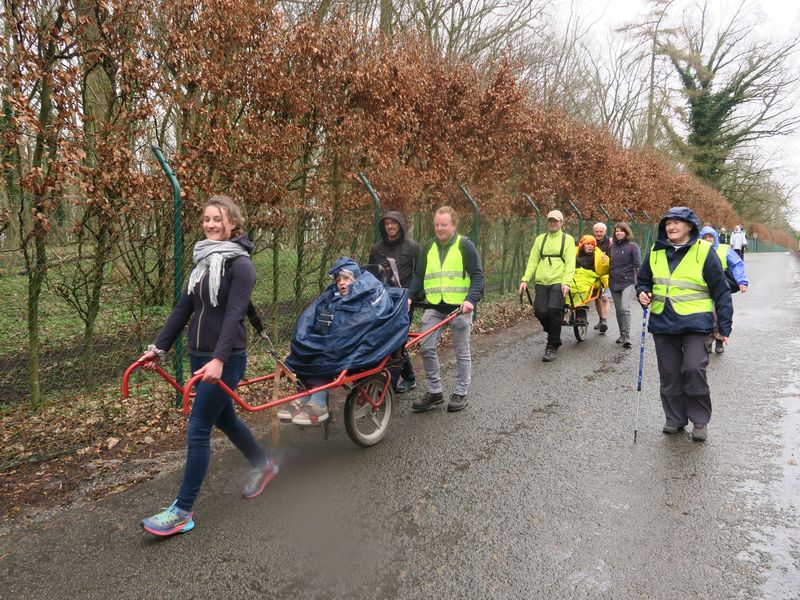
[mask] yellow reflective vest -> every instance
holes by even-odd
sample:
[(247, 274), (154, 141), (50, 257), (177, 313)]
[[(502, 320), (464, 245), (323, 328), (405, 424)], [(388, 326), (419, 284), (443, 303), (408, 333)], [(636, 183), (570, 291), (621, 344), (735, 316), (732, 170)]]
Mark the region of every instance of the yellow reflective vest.
[(703, 267), (712, 245), (704, 240), (698, 240), (683, 257), (674, 271), (670, 273), (665, 249), (650, 250), (649, 263), (653, 277), (651, 312), (660, 315), (664, 310), (665, 305), (668, 300), (677, 315), (687, 315), (713, 312), (713, 303), (706, 283), (703, 278)]
[(728, 250), (732, 247), (727, 244), (719, 244), (716, 249), (716, 252), (722, 264), (723, 271), (727, 270), (728, 267), (727, 262), (727, 256)]
[(423, 286), (426, 302), (432, 304), (444, 303), (451, 305), (459, 305), (466, 299), (471, 281), (469, 275), (465, 272), (463, 258), (460, 248), (460, 244), (462, 236), (457, 234), (452, 244), (448, 247), (443, 262), (440, 258), (439, 247), (435, 240), (431, 245), (426, 258), (427, 263)]

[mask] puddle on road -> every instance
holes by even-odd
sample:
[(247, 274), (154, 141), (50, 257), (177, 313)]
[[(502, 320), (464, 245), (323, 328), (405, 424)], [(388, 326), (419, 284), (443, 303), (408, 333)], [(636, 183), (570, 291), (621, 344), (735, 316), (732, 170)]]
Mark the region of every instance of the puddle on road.
[[(781, 384), (774, 386), (780, 395), (770, 404), (781, 412), (777, 420), (765, 419), (765, 425), (774, 428), (774, 438), (780, 449), (780, 455), (776, 456), (779, 477), (767, 483), (750, 480), (741, 483), (737, 488), (742, 495), (748, 508), (765, 507), (773, 516), (751, 533), (752, 541), (748, 549), (738, 556), (739, 560), (766, 565), (761, 592), (764, 598), (784, 598), (795, 597), (800, 587), (800, 373), (797, 369), (796, 358), (800, 349), (800, 337), (795, 334), (797, 327), (794, 323), (785, 330), (787, 334), (781, 341), (781, 351), (775, 355), (781, 365), (784, 376)], [(785, 294), (786, 306), (789, 315), (794, 315), (796, 310), (796, 298), (800, 290), (800, 261), (790, 260)], [(760, 381), (759, 385), (776, 385)]]
[(775, 520), (778, 524), (765, 523), (758, 532), (753, 532), (753, 540), (746, 554), (741, 555), (739, 559), (760, 562), (756, 557), (760, 555), (768, 566), (764, 573), (763, 593), (765, 598), (781, 598), (791, 590), (800, 590), (800, 520), (800, 427), (800, 386), (792, 384), (785, 390), (791, 394), (774, 401), (784, 411), (778, 429), (782, 443), (780, 462), (780, 478), (767, 485), (752, 481), (744, 482), (738, 488), (751, 503), (768, 506), (776, 515)]

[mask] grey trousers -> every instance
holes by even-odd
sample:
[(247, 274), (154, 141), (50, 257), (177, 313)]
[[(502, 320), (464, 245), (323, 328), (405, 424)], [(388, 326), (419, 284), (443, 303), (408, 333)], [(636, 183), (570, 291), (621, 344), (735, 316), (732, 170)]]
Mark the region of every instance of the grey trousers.
[(611, 291), (612, 298), (614, 305), (616, 318), (619, 330), (621, 336), (630, 336), (631, 316), (630, 305), (635, 293), (635, 287), (633, 284), (620, 291)]
[[(466, 395), (469, 389), (471, 378), (471, 362), (470, 341), (473, 313), (457, 315), (448, 325), (451, 330), (453, 347), (456, 360), (455, 394)], [(426, 389), (430, 394), (442, 393), (442, 386), (437, 347), (442, 327), (431, 334), (422, 341), (420, 347), (426, 379)], [(425, 331), (439, 323), (448, 316), (434, 309), (425, 309), (421, 321), (421, 330)]]
[(674, 427), (684, 426), (690, 421), (695, 424), (703, 425), (709, 422), (712, 410), (709, 385), (707, 381), (706, 370), (709, 360), (705, 348), (706, 333), (686, 333), (684, 334), (653, 334), (660, 378), (660, 394), (667, 425)]

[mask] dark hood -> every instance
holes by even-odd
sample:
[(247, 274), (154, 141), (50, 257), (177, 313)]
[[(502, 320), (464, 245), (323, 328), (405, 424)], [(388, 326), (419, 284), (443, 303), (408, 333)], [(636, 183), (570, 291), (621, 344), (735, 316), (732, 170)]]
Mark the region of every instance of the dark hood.
[(253, 242), (249, 238), (246, 232), (245, 234), (232, 238), (228, 241), (235, 243), (243, 247), (248, 253), (248, 254), (252, 255), (254, 250), (254, 246)]
[(680, 220), (690, 223), (692, 227), (689, 241), (686, 245), (690, 245), (697, 241), (702, 223), (692, 209), (682, 206), (670, 208), (669, 210), (659, 223), (657, 238), (654, 247), (657, 249), (673, 246), (669, 242), (666, 233), (666, 221), (672, 219)]
[[(381, 219), (380, 226), (380, 234), (384, 243), (391, 244), (395, 244), (401, 242), (406, 237), (406, 224), (402, 213), (398, 211), (387, 211)], [(399, 223), (400, 227), (400, 234), (397, 240), (389, 240), (385, 230), (384, 223), (387, 218), (393, 219)]]

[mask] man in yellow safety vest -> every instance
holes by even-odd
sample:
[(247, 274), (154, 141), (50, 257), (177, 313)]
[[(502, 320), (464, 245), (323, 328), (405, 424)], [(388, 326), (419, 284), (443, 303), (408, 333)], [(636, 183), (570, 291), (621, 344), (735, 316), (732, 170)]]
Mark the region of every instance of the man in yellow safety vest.
[[(467, 238), (456, 233), (458, 221), (454, 208), (443, 206), (436, 210), (434, 217), (435, 237), (422, 247), (413, 279), (409, 287), (409, 295), (413, 302), (426, 307), (421, 320), (421, 330), (425, 331), (442, 321), (454, 310), (460, 308), (461, 314), (449, 323), (456, 362), (455, 388), (449, 400), (447, 411), (454, 412), (462, 410), (466, 405), (471, 376), (470, 338), (474, 308), (483, 293), (484, 279), (480, 258), (474, 244)], [(412, 411), (421, 412), (433, 409), (444, 401), (437, 346), (441, 328), (423, 340), (420, 347), (426, 378), (426, 394), (412, 404)]]
[(700, 220), (690, 208), (673, 206), (660, 222), (656, 241), (643, 263), (637, 279), (637, 290), (640, 303), (650, 307), (649, 330), (653, 335), (660, 377), (660, 394), (666, 421), (661, 431), (666, 434), (679, 433), (691, 420), (693, 424), (692, 440), (705, 442), (712, 410), (710, 392), (706, 372), (709, 359), (705, 347), (706, 338), (714, 329), (714, 311), (717, 316), (719, 334), (725, 344), (731, 332), (733, 312), (730, 289), (719, 258), (710, 243), (700, 239)]
[(533, 283), (535, 292), (534, 301), (534, 312), (547, 336), (547, 341), (543, 361), (552, 363), (556, 358), (558, 349), (561, 345), (561, 325), (564, 312), (564, 299), (569, 292), (575, 273), (576, 260), (574, 238), (562, 230), (564, 219), (560, 210), (551, 210), (547, 216), (547, 225), (548, 231), (536, 237), (531, 249), (526, 269), (519, 287), (520, 295), (528, 288), (529, 282)]

